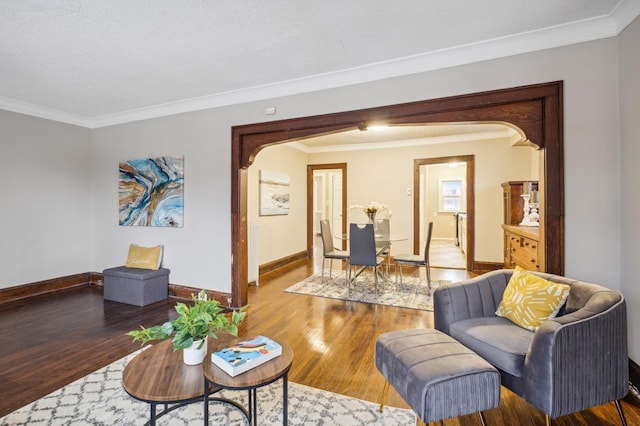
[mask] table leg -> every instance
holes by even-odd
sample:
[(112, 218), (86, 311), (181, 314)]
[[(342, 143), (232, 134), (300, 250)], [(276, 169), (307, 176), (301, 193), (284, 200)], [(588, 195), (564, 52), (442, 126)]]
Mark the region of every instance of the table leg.
[(252, 422), (253, 426), (257, 426), (257, 389), (253, 388), (255, 389), (250, 390), (251, 395), (253, 399), (253, 418)]
[(156, 422), (156, 404), (154, 403), (150, 403), (150, 418), (149, 425), (151, 426), (155, 426)]
[(203, 398), (204, 404), (204, 426), (208, 426), (209, 414), (209, 384), (207, 379), (205, 377), (204, 382), (204, 394)]
[(283, 425), (286, 426), (288, 425), (288, 373), (286, 373), (283, 377)]

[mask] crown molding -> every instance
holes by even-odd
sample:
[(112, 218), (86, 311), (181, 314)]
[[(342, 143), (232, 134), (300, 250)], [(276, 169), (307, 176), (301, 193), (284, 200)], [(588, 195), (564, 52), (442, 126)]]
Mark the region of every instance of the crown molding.
[(13, 99), (0, 96), (0, 109), (36, 117), (74, 125), (82, 127), (91, 128), (91, 122), (89, 118), (41, 106), (20, 101)]
[(0, 97), (0, 108), (12, 111), (94, 129), (102, 127), (237, 104), (276, 98), (353, 85), (484, 61), (590, 41), (616, 36), (640, 14), (640, 3), (636, 0), (623, 0), (610, 15), (590, 19), (518, 34), (506, 37), (487, 40), (449, 48), (317, 75), (204, 96), (111, 114), (93, 117), (80, 116), (11, 99)]
[(611, 14), (611, 16), (616, 26), (616, 35), (620, 33), (632, 22), (640, 15), (640, 1), (634, 0), (622, 0), (616, 7)]

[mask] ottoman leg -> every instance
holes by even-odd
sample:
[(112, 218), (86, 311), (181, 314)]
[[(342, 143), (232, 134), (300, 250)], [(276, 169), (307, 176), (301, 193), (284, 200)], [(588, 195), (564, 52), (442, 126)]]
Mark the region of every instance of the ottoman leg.
[(385, 384), (383, 388), (380, 405), (379, 410), (379, 412), (383, 412), (384, 404), (389, 388), (390, 384), (389, 382), (385, 380)]
[(484, 414), (481, 410), (479, 413), (479, 414), (482, 426), (486, 426), (486, 420), (484, 416)]

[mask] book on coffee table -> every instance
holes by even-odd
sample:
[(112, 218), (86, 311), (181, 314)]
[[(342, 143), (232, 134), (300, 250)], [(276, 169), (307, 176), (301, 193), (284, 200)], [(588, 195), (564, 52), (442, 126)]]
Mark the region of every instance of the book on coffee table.
[(212, 362), (228, 374), (232, 376), (236, 376), (279, 356), (282, 354), (282, 347), (276, 341), (264, 336), (257, 336), (257, 337), (220, 350), (212, 353)]

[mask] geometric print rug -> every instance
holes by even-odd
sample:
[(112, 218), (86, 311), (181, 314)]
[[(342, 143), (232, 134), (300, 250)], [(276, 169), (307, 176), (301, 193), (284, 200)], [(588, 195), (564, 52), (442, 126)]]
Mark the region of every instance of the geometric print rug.
[[(148, 404), (137, 400), (128, 395), (122, 387), (122, 372), (127, 363), (144, 348), (119, 360), (1, 418), (0, 425), (93, 426), (121, 425), (130, 426), (148, 424), (150, 411)], [(411, 410), (385, 406), (383, 413), (379, 413), (377, 404), (289, 382), (288, 399), (288, 420), (290, 425), (404, 425), (415, 424), (415, 414)], [(282, 424), (282, 379), (258, 389), (258, 423), (265, 425)], [(157, 426), (189, 425), (205, 423), (203, 402), (196, 402), (177, 409), (157, 419)], [(212, 401), (209, 408), (209, 425), (249, 425), (239, 410), (230, 405)], [(247, 407), (247, 391), (224, 391), (216, 395), (233, 400)], [(158, 412), (164, 406), (158, 404)]]
[(403, 277), (403, 282), (396, 287), (394, 280), (382, 280), (379, 276), (378, 283), (378, 289), (376, 293), (374, 276), (366, 270), (356, 278), (356, 282), (349, 285), (345, 272), (340, 270), (334, 271), (330, 280), (327, 274), (323, 279), (320, 273), (312, 275), (284, 290), (287, 292), (359, 302), (433, 311), (433, 303), (432, 298), (433, 290), (441, 285), (451, 283), (447, 280), (431, 280), (431, 290), (429, 291), (426, 279), (418, 277)]

